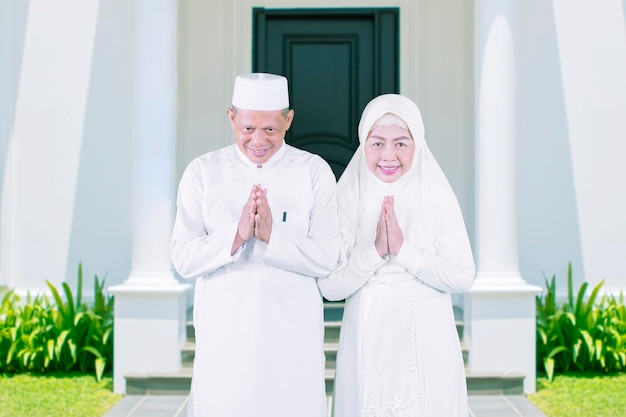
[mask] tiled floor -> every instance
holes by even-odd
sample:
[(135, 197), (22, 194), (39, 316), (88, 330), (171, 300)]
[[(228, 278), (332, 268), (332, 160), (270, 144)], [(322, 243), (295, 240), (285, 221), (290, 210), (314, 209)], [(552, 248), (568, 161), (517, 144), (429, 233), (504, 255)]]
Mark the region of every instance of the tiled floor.
[(133, 395), (124, 397), (102, 417), (187, 417), (187, 408), (188, 396), (160, 395), (134, 396)]
[[(108, 412), (102, 417), (186, 417), (188, 396), (163, 396), (148, 395), (146, 396), (127, 396), (123, 398)], [(523, 396), (503, 396), (495, 395), (481, 396), (469, 395), (470, 417), (547, 417)]]
[(485, 395), (483, 396), (475, 395), (469, 395), (470, 417), (547, 417), (538, 408), (525, 397), (521, 395), (514, 396)]

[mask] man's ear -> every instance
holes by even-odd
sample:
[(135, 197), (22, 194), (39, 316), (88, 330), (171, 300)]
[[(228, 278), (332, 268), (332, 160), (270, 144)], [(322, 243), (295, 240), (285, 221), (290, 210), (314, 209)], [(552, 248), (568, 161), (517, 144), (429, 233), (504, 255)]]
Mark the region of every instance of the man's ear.
[(231, 108), (227, 108), (226, 112), (228, 117), (232, 127), (233, 125), (234, 127), (234, 119), (236, 114), (235, 113)]
[(286, 120), (286, 130), (289, 130), (290, 127), (294, 117), (295, 113), (293, 109), (290, 109), (287, 115)]

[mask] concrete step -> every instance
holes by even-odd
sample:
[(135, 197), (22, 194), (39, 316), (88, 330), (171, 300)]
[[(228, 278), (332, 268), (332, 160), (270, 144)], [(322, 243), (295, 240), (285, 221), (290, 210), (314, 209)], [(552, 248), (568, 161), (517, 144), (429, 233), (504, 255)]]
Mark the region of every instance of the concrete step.
[[(324, 321), (324, 342), (338, 342), (340, 333), (341, 321)], [(192, 321), (188, 321), (186, 324), (186, 328), (187, 340), (191, 342), (195, 342), (195, 332)]]
[(340, 330), (341, 326), (341, 321), (324, 321), (324, 342), (331, 343), (339, 343)]
[[(181, 351), (181, 360), (183, 369), (189, 369), (193, 368), (193, 363), (195, 356), (195, 342), (189, 341), (182, 346)], [(338, 349), (338, 342), (324, 342), (324, 351), (326, 358), (326, 369), (335, 369), (337, 353)]]
[[(166, 373), (134, 373), (126, 375), (126, 395), (188, 395), (191, 383), (192, 371), (189, 367), (178, 372)], [(524, 375), (517, 373), (481, 373), (467, 372), (466, 377), (469, 395), (523, 395), (523, 385)], [(335, 371), (331, 369), (327, 369), (325, 374), (326, 388), (327, 395), (332, 395)]]
[[(127, 394), (131, 395), (135, 394), (142, 395), (150, 394), (159, 395), (187, 395), (189, 390), (195, 353), (195, 335), (190, 312), (187, 327), (187, 334), (188, 340), (181, 349), (182, 368), (179, 372), (169, 373), (134, 373), (126, 375), (127, 385)], [(466, 369), (468, 391), (469, 395), (522, 395), (524, 375), (516, 373), (503, 374), (495, 373), (475, 373)], [(326, 358), (326, 386), (327, 396), (332, 394), (341, 323), (345, 302), (325, 302), (324, 309), (324, 351)], [(463, 336), (463, 311), (455, 306), (455, 316), (457, 332), (460, 337), (464, 363), (468, 364), (469, 348), (462, 340)]]
[[(324, 342), (324, 351), (326, 359), (325, 365), (326, 369), (335, 369), (338, 349), (339, 345), (338, 342)], [(186, 342), (181, 349), (181, 357), (182, 367), (186, 369), (193, 367), (193, 363), (195, 356), (195, 342)], [(465, 343), (461, 343), (461, 346), (464, 362), (467, 366), (469, 354), (469, 349)]]
[[(324, 349), (326, 357), (326, 369), (334, 369), (335, 367), (338, 345), (343, 314), (343, 310), (345, 306), (345, 302), (325, 302), (324, 309), (324, 315), (325, 319), (324, 326)], [(184, 368), (191, 368), (195, 354), (195, 334), (192, 322), (190, 319), (187, 324), (187, 331), (188, 341), (181, 349), (181, 359)], [(461, 340), (463, 332), (462, 310), (455, 306), (454, 310), (457, 332)], [(465, 343), (461, 342), (461, 346), (464, 363), (467, 364), (469, 357), (469, 348)]]
[[(325, 342), (339, 342), (339, 336), (344, 304), (343, 302), (337, 302), (330, 305), (325, 304), (324, 316), (325, 320), (324, 324), (325, 330)], [(195, 341), (195, 331), (191, 317), (191, 314), (188, 314), (188, 319), (186, 323), (186, 335), (188, 341)]]
[[(524, 375), (520, 373), (481, 373), (466, 371), (466, 378), (468, 395), (523, 395), (523, 385)], [(332, 395), (332, 391), (334, 384), (334, 371), (327, 369), (326, 387), (328, 395)], [(327, 375), (332, 374), (332, 379)]]
[[(325, 341), (338, 341), (340, 327), (343, 315), (343, 309), (345, 306), (345, 302), (335, 302), (331, 303), (327, 302), (325, 304), (324, 316), (325, 322)], [(459, 338), (463, 338), (464, 323), (463, 320), (463, 311), (458, 307), (454, 305), (454, 312), (456, 328)]]
[[(338, 342), (324, 342), (324, 351), (326, 359), (325, 366), (326, 369), (335, 369), (338, 349), (339, 345)], [(181, 355), (182, 367), (185, 369), (189, 369), (193, 367), (193, 363), (195, 356), (195, 342), (186, 342), (181, 349)], [(469, 349), (465, 343), (461, 343), (461, 346), (464, 362), (467, 366), (469, 355)]]
[[(188, 395), (191, 387), (192, 369), (188, 368), (175, 372), (171, 372), (167, 373), (163, 372), (159, 373), (155, 372), (151, 373), (130, 373), (126, 375), (126, 395)], [(325, 373), (326, 391), (327, 395), (332, 395), (335, 370), (326, 369)]]
[(130, 373), (125, 376), (126, 382), (126, 395), (188, 395), (190, 390), (192, 373), (192, 369), (188, 368), (175, 372), (157, 372), (135, 373)]
[(466, 370), (466, 376), (468, 391), (468, 395), (523, 395), (523, 388), (524, 374), (520, 373), (486, 373), (472, 372)]
[[(329, 355), (333, 355), (332, 362), (334, 363), (338, 346), (340, 334), (341, 321), (326, 321), (324, 324), (324, 336), (325, 352), (327, 356), (327, 369), (328, 365)], [(181, 349), (181, 357), (183, 366), (190, 367), (195, 355), (195, 337), (190, 337)], [(469, 356), (469, 347), (461, 340), (461, 346), (464, 362), (467, 365)], [(457, 329), (462, 328), (462, 323), (457, 323)], [(188, 324), (188, 330), (190, 326), (193, 333), (193, 326)]]
[(324, 301), (324, 321), (341, 321), (343, 317), (343, 312), (345, 305), (345, 301), (334, 302)]

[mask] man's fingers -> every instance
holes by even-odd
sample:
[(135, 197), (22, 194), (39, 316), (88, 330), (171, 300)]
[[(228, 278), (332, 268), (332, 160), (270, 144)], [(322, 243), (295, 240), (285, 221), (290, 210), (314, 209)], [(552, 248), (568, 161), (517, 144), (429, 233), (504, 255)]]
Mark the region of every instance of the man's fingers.
[(257, 238), (267, 243), (269, 243), (272, 227), (272, 214), (267, 198), (267, 190), (258, 185), (255, 195), (256, 199), (255, 202), (256, 206), (255, 219), (254, 233)]

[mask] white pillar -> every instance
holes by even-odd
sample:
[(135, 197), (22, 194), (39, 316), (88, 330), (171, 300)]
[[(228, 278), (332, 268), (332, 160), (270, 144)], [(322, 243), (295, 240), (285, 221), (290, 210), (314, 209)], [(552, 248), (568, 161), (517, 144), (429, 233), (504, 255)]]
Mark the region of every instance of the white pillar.
[(469, 369), (474, 372), (521, 373), (525, 374), (524, 393), (535, 392), (535, 296), (541, 288), (528, 285), (519, 273), (516, 204), (515, 150), (516, 136), (516, 48), (515, 41), (516, 19), (516, 0), (477, 0), (475, 4), (476, 32), (476, 201), (476, 237), (477, 275), (475, 285), (466, 297), (465, 320), (468, 327), (466, 342), (470, 344)]
[(99, 3), (95, 0), (77, 2), (17, 1), (2, 2), (0, 21), (2, 84), (0, 107), (4, 119), (10, 117), (0, 128), (2, 139), (0, 155), (3, 159), (1, 178), (2, 197), (0, 217), (3, 279), (19, 293), (35, 293), (46, 289), (46, 279), (57, 285), (65, 276), (70, 245), (81, 152), (83, 142)]
[(172, 227), (175, 189), (174, 176), (176, 117), (177, 55), (176, 51), (177, 0), (136, 0), (135, 5), (133, 104), (133, 169), (132, 188), (133, 236), (131, 272), (127, 280), (121, 285), (109, 289), (115, 296), (114, 392), (125, 392), (125, 375), (130, 372), (174, 372), (180, 369), (180, 348), (185, 339), (186, 293), (190, 286), (178, 282), (172, 271), (169, 253), (169, 243)]
[(12, 129), (14, 112), (14, 97), (13, 44), (13, 2), (5, 1), (0, 3), (0, 286), (7, 284), (7, 270), (6, 261), (10, 259), (9, 248), (10, 239), (8, 237), (9, 231), (10, 215), (7, 206), (7, 199), (3, 198), (6, 186), (7, 158), (10, 133)]

